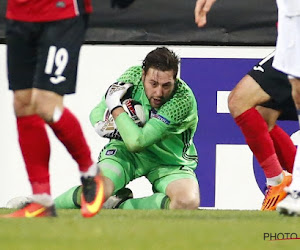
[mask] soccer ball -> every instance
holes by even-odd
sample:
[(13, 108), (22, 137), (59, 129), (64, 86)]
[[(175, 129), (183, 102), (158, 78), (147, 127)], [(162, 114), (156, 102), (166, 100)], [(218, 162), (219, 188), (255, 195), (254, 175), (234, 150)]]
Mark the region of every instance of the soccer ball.
[(145, 114), (142, 106), (140, 103), (132, 99), (127, 99), (123, 101), (122, 105), (124, 109), (135, 123), (139, 126), (141, 127), (145, 124), (146, 120)]
[[(140, 103), (132, 99), (127, 99), (122, 102), (122, 106), (125, 111), (136, 124), (141, 127), (145, 124), (146, 120), (145, 114), (142, 106)], [(116, 124), (115, 126), (114, 120), (109, 110), (107, 108), (106, 111), (104, 113), (104, 121), (109, 121), (110, 125), (115, 129), (116, 129)]]

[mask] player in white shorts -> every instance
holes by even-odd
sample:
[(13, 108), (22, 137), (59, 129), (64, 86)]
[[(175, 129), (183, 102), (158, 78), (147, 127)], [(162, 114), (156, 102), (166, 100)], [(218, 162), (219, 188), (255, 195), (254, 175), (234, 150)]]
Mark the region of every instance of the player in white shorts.
[[(292, 86), (292, 96), (294, 100), (298, 115), (298, 120), (300, 124), (300, 0), (277, 0), (278, 12), (278, 35), (276, 47), (276, 53), (274, 58), (273, 67), (289, 75), (289, 79)], [(300, 152), (300, 148), (298, 147), (294, 164), (293, 173), (293, 179), (291, 185), (286, 190), (289, 195), (277, 205), (277, 210), (281, 213), (289, 215), (300, 215)]]

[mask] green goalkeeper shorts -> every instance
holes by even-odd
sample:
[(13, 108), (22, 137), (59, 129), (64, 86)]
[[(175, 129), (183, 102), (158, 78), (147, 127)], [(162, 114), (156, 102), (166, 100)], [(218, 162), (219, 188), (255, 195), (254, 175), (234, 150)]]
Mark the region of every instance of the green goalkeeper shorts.
[(198, 182), (194, 171), (190, 167), (184, 166), (174, 166), (160, 165), (156, 162), (145, 156), (145, 154), (133, 153), (129, 152), (122, 141), (113, 140), (108, 144), (107, 144), (101, 152), (99, 158), (99, 164), (102, 174), (114, 182), (114, 192), (115, 192), (124, 187), (131, 181), (139, 177), (144, 176), (152, 183), (154, 192), (165, 193), (168, 184), (176, 180), (190, 178), (188, 179), (193, 179)]

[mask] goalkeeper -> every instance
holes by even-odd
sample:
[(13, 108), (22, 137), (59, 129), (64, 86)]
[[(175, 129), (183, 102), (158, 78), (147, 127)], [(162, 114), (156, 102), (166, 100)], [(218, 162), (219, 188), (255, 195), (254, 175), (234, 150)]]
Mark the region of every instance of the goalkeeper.
[[(175, 53), (164, 47), (159, 47), (149, 53), (144, 60), (142, 66), (131, 67), (119, 78), (117, 83), (110, 86), (102, 100), (91, 112), (90, 121), (97, 131), (103, 130), (103, 118), (106, 108), (111, 112), (119, 133), (112, 133), (100, 136), (110, 137), (110, 141), (102, 150), (99, 157), (99, 166), (104, 177), (105, 193), (106, 202), (103, 208), (138, 209), (197, 209), (200, 202), (199, 186), (194, 171), (197, 165), (197, 153), (193, 142), (193, 138), (198, 122), (197, 105), (194, 95), (186, 83), (177, 77), (179, 60)], [(146, 119), (145, 125), (141, 128), (130, 118), (121, 105), (122, 100), (127, 96), (142, 104)], [(141, 176), (145, 176), (152, 184), (154, 195), (147, 197), (133, 199), (131, 191), (124, 188), (128, 183)], [(74, 208), (80, 206), (81, 187), (74, 187), (55, 199), (56, 208)], [(121, 139), (116, 139), (115, 135), (120, 133)]]

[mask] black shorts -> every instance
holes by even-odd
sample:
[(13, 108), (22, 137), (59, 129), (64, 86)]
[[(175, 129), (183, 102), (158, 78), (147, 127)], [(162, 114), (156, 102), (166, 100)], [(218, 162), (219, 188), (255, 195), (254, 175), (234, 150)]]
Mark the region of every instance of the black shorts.
[(86, 31), (88, 22), (88, 15), (79, 16), (79, 17), (51, 22), (34, 23), (30, 22), (23, 22), (11, 20), (7, 20), (6, 27), (7, 49), (8, 71), (9, 89), (16, 90), (35, 88), (51, 91), (61, 95), (74, 93), (76, 88), (77, 71), (80, 48), (84, 41)]
[(265, 92), (271, 96), (271, 100), (261, 105), (261, 106), (273, 109), (282, 111), (279, 120), (298, 120), (297, 112), (291, 94), (291, 86), (288, 79), (287, 75), (277, 70), (272, 67), (273, 57), (274, 59), (274, 53), (272, 53), (257, 64), (253, 68), (248, 74), (258, 83)]

